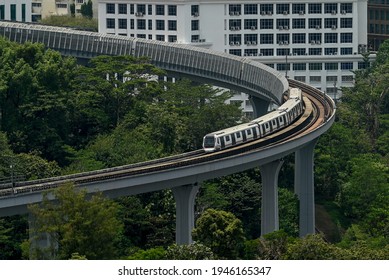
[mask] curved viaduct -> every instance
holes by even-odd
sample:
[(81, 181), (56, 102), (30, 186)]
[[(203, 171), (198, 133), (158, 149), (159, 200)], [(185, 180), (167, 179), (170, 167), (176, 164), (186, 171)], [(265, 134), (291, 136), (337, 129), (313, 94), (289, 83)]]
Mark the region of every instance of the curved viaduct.
[[(256, 149), (237, 155), (224, 156), (194, 164), (160, 170), (125, 176), (102, 176), (110, 172), (114, 173), (125, 168), (136, 170), (141, 165), (157, 165), (159, 161), (91, 172), (33, 181), (17, 190), (0, 194), (0, 216), (26, 213), (28, 204), (41, 201), (44, 189), (55, 187), (66, 181), (72, 181), (77, 185), (84, 187), (91, 193), (101, 191), (111, 197), (116, 197), (172, 188), (176, 202), (176, 216), (177, 220), (176, 240), (179, 244), (191, 242), (191, 231), (194, 225), (194, 217), (193, 210), (195, 197), (200, 184), (205, 180), (234, 173), (259, 166), (261, 170), (263, 190), (262, 197), (262, 217), (261, 234), (278, 230), (278, 201), (277, 190), (278, 174), (282, 164), (282, 158), (295, 151), (295, 189), (300, 201), (300, 237), (315, 232), (313, 158), (314, 147), (319, 136), (327, 131), (334, 121), (335, 109), (333, 101), (329, 97), (324, 96), (329, 114), (321, 124), (311, 131), (302, 133), (298, 137), (260, 149)], [(278, 72), (262, 64), (247, 59), (190, 46), (87, 32), (71, 30), (62, 28), (15, 23), (0, 22), (0, 35), (17, 42), (22, 43), (27, 41), (43, 43), (48, 47), (59, 51), (63, 54), (83, 58), (88, 58), (98, 55), (133, 55), (137, 57), (145, 56), (150, 57), (153, 64), (174, 74), (189, 76), (194, 79), (241, 91), (251, 95), (256, 115), (264, 113), (271, 102), (280, 104), (289, 86), (288, 81)], [(310, 87), (291, 80), (294, 86)]]

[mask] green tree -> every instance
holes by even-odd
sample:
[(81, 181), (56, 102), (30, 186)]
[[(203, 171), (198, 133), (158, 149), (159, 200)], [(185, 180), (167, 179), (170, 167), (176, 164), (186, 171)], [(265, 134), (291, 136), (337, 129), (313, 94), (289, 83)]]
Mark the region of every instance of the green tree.
[(205, 246), (200, 243), (194, 242), (194, 243), (186, 245), (179, 245), (175, 244), (168, 247), (166, 251), (166, 259), (171, 260), (211, 260), (215, 259), (215, 257), (211, 249)]
[(244, 236), (241, 221), (235, 217), (232, 213), (211, 209), (207, 209), (196, 222), (196, 226), (192, 233), (193, 239), (196, 241), (201, 243), (210, 248), (215, 255), (219, 258), (226, 259), (237, 259), (241, 253), (243, 248), (245, 239)]
[[(67, 259), (71, 258), (73, 253), (77, 253), (84, 256), (88, 259), (111, 259), (117, 256), (117, 250), (116, 246), (121, 236), (123, 225), (117, 218), (118, 210), (118, 206), (112, 201), (103, 198), (101, 194), (92, 195), (91, 199), (87, 199), (85, 190), (76, 190), (73, 185), (68, 184), (55, 189), (52, 194), (57, 201), (56, 203), (49, 199), (49, 193), (44, 194), (43, 202), (39, 205), (32, 205), (29, 208), (34, 218), (33, 235), (33, 240), (29, 240), (33, 246), (31, 248), (35, 258), (44, 258)], [(50, 243), (49, 248), (41, 248), (34, 246), (35, 238), (39, 238), (43, 234), (48, 234)]]
[(82, 16), (86, 17), (87, 18), (93, 18), (93, 4), (91, 0), (87, 0), (89, 1), (84, 3), (81, 5), (81, 12)]

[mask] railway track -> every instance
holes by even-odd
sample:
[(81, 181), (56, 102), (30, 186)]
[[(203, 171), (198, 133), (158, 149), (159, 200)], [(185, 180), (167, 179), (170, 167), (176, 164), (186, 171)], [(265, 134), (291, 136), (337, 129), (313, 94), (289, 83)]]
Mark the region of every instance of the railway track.
[(325, 97), (321, 92), (302, 83), (290, 80), (290, 87), (300, 87), (304, 94), (305, 111), (301, 117), (295, 122), (286, 128), (264, 138), (225, 150), (212, 153), (204, 153), (203, 150), (198, 150), (187, 153), (139, 163), (93, 171), (38, 180), (25, 182), (20, 182), (13, 185), (6, 185), (0, 186), (0, 198), (14, 195), (18, 195), (41, 191), (54, 188), (65, 183), (71, 182), (80, 186), (84, 184), (130, 176), (136, 176), (141, 174), (157, 172), (184, 166), (194, 165), (210, 161), (215, 161), (226, 157), (235, 156), (239, 154), (256, 152), (259, 149), (266, 149), (287, 141), (291, 141), (314, 130), (325, 122), (328, 117), (332, 115), (331, 109), (333, 105), (330, 99)]

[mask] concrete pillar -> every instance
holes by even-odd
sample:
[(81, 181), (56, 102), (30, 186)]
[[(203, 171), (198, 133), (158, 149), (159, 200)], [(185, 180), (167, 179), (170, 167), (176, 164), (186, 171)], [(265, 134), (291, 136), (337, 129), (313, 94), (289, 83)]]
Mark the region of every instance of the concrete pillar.
[(269, 109), (270, 102), (256, 97), (254, 96), (250, 96), (250, 101), (253, 107), (254, 118), (257, 118), (264, 115), (268, 112), (268, 107)]
[(195, 198), (199, 189), (199, 184), (194, 184), (192, 185), (187, 185), (176, 187), (172, 189), (173, 193), (176, 203), (176, 243), (180, 245), (183, 244), (188, 244), (192, 243), (192, 236), (191, 234), (194, 227), (194, 208)]
[(262, 180), (262, 195), (261, 218), (261, 235), (263, 235), (275, 231), (279, 230), (279, 224), (278, 201), (278, 178), (279, 172), (283, 163), (280, 159), (261, 166), (260, 169)]
[(32, 261), (32, 259), (41, 259), (46, 260), (55, 259), (58, 248), (58, 243), (51, 237), (49, 233), (40, 233), (35, 231), (35, 218), (30, 212), (28, 218), (29, 232), (30, 248), (29, 253), (29, 257)]
[(299, 207), (300, 211), (299, 216), (299, 233), (300, 237), (304, 237), (308, 234), (315, 234), (315, 212), (314, 189), (314, 149), (318, 139), (315, 139), (299, 150), (295, 152), (295, 192), (299, 199)]

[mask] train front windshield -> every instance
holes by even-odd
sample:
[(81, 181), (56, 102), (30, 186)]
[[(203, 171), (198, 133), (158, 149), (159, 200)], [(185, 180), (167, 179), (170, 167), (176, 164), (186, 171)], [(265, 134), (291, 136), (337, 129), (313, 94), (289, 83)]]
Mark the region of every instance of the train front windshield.
[(214, 148), (215, 146), (215, 137), (213, 136), (205, 136), (204, 139), (203, 144), (203, 148)]

